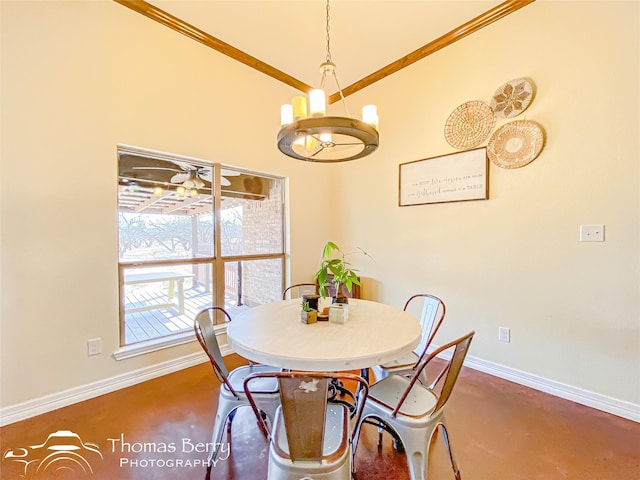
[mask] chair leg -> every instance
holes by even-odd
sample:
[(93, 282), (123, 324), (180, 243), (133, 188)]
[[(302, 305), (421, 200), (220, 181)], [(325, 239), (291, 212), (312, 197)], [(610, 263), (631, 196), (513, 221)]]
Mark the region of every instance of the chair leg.
[(356, 455), (361, 433), (362, 421), (354, 427), (357, 428), (353, 434), (351, 447), (352, 449), (352, 468), (351, 473), (352, 479), (356, 472)]
[(421, 451), (410, 449), (412, 450), (407, 449), (407, 461), (409, 469), (410, 479), (413, 480), (427, 480), (426, 461), (424, 456)]
[[(216, 419), (214, 423), (214, 428), (212, 436), (212, 441), (213, 447), (208, 459), (208, 465), (211, 466), (215, 464), (215, 461), (220, 449), (221, 443), (226, 433), (230, 443), (231, 435), (231, 425), (234, 417), (239, 406), (235, 406), (224, 415), (223, 411), (216, 414)], [(221, 400), (219, 407), (224, 410), (225, 407)]]
[(381, 422), (378, 428), (378, 449), (382, 448), (383, 436), (383, 432), (385, 431), (391, 435), (392, 439), (392, 445), (393, 449), (399, 453), (403, 453), (405, 451), (403, 443), (395, 430), (387, 426)]
[(399, 453), (401, 453), (405, 452), (404, 446), (400, 439), (397, 436), (393, 435), (393, 443), (392, 445), (395, 450)]
[(229, 413), (226, 423), (227, 430), (227, 434), (230, 438), (231, 433), (232, 425), (233, 420), (237, 410), (235, 409)]
[(439, 427), (442, 431), (444, 441), (450, 460), (455, 477), (456, 480), (461, 480), (461, 475), (453, 454), (451, 447), (447, 430), (444, 424), (440, 423), (436, 429), (436, 433)]
[(361, 423), (369, 423), (377, 425), (378, 433), (378, 437), (377, 446), (380, 450), (383, 446), (383, 434), (385, 431), (391, 435), (392, 439), (392, 445), (394, 449), (400, 453), (404, 453), (404, 446), (398, 434), (391, 428), (385, 425), (382, 421), (369, 420), (371, 421)]
[[(215, 428), (212, 437), (212, 442), (213, 446), (208, 459), (208, 467), (214, 466), (219, 449), (220, 444), (222, 441), (223, 436), (226, 431), (227, 435), (230, 433), (230, 422), (227, 422), (228, 417), (225, 417), (222, 421), (225, 423), (219, 428)], [(225, 429), (225, 425), (228, 425), (227, 430)]]
[(397, 425), (397, 429), (389, 427), (388, 430), (394, 433), (393, 437), (397, 439), (398, 444), (406, 454), (410, 480), (427, 480), (428, 476), (428, 458), (430, 433), (423, 430), (405, 426)]

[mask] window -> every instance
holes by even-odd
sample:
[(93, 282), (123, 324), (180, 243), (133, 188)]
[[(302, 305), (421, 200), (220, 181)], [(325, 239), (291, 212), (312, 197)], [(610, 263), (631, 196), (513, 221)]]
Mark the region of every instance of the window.
[(118, 206), (120, 305), (120, 347), (190, 335), (193, 330), (193, 319), (199, 310), (210, 305), (224, 306), (232, 316), (241, 310), (279, 299), (284, 283), (284, 215), (283, 200), (284, 180), (278, 177), (172, 155), (156, 153), (128, 147), (118, 147)]

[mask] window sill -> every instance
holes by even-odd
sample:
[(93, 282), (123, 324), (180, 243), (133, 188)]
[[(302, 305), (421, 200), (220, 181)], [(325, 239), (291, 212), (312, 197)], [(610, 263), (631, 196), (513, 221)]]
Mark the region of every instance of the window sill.
[[(113, 353), (113, 357), (118, 361), (150, 353), (161, 350), (196, 341), (194, 331), (188, 331), (167, 337), (162, 337), (121, 347)], [(216, 335), (218, 335), (226, 333), (226, 324), (216, 329)]]

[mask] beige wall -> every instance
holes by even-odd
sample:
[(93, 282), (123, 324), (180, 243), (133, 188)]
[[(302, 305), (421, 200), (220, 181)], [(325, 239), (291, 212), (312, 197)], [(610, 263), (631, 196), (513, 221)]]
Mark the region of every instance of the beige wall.
[[(298, 258), (291, 268), (292, 280), (307, 280), (314, 269), (324, 241), (303, 220), (312, 218), (320, 224), (327, 222), (323, 205), (315, 203), (315, 192), (307, 183), (309, 165), (288, 160), (275, 149), (275, 138), (279, 125), (279, 104), (294, 93), (291, 89), (113, 2), (2, 2), (2, 222), (1, 391), (0, 404), (4, 407), (147, 367), (200, 350), (195, 343), (117, 362), (111, 354), (118, 346), (117, 237), (116, 223), (117, 181), (116, 144), (121, 143), (205, 159), (287, 176), (290, 181), (292, 254)], [(102, 337), (103, 355), (87, 357), (87, 339)], [(314, 183), (327, 184), (328, 168), (313, 168)]]
[[(638, 404), (640, 400), (640, 300), (639, 89), (639, 2), (542, 2), (538, 1), (359, 94), (379, 103), (381, 147), (371, 159), (346, 165), (342, 170), (345, 221), (339, 241), (345, 245), (360, 245), (376, 257), (376, 263), (361, 262), (380, 300), (400, 306), (411, 292), (427, 291), (441, 296), (448, 306), (445, 324), (435, 343), (440, 343), (473, 329), (477, 332), (470, 355), (559, 382)], [(547, 130), (547, 143), (540, 157), (524, 168), (509, 170), (490, 165), (490, 200), (399, 208), (397, 204), (398, 163), (454, 152), (442, 135), (446, 118), (459, 104), (471, 100), (489, 100), (495, 89), (505, 81), (522, 76), (531, 77), (537, 86), (536, 98), (521, 117), (538, 122)], [(579, 224), (606, 224), (605, 243), (579, 243)], [(511, 327), (512, 343), (498, 343), (498, 326)], [(361, 175), (366, 162), (367, 175)]]
[[(440, 295), (448, 305), (447, 323), (437, 340), (443, 341), (474, 328), (478, 332), (470, 353), (478, 358), (623, 401), (640, 404), (639, 359), (640, 236), (639, 155), (639, 11), (637, 2), (538, 2), (348, 99), (354, 112), (362, 103), (377, 102), (381, 117), (381, 148), (370, 158), (333, 166), (298, 163), (279, 154), (274, 146), (279, 104), (294, 93), (288, 88), (112, 2), (1, 2), (2, 29), (1, 266), (0, 406), (5, 407), (95, 382), (197, 351), (194, 343), (116, 363), (109, 353), (117, 348), (116, 144), (125, 143), (289, 176), (291, 225), (290, 240), (292, 281), (308, 280), (323, 243), (331, 238), (346, 248), (363, 246), (377, 262), (362, 262), (366, 296), (401, 306), (408, 294), (424, 290)], [(542, 124), (548, 133), (546, 148), (533, 164), (515, 171), (490, 168), (491, 199), (486, 201), (399, 208), (397, 204), (398, 163), (453, 152), (441, 135), (448, 113), (463, 101), (489, 98), (497, 86), (520, 75), (534, 79), (538, 94), (525, 116)], [(584, 223), (605, 223), (607, 242), (597, 244), (578, 243), (578, 226)], [(104, 354), (87, 358), (86, 340), (101, 336)], [(326, 202), (318, 202), (318, 191), (342, 206), (339, 216), (329, 216)], [(497, 343), (498, 325), (512, 328), (512, 343)], [(309, 217), (323, 232), (309, 227)]]

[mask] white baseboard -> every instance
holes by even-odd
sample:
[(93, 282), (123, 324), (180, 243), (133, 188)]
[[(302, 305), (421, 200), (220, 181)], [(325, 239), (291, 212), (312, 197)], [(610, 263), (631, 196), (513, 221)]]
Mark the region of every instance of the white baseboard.
[(522, 385), (568, 400), (640, 423), (640, 405), (618, 399), (562, 383), (489, 361), (470, 356), (466, 356), (464, 366)]
[[(199, 352), (126, 373), (102, 380), (17, 404), (0, 409), (0, 426), (6, 425), (83, 401), (149, 380), (158, 377), (179, 371), (186, 368), (209, 361), (204, 352)], [(222, 354), (226, 355), (232, 353), (231, 349), (226, 345), (221, 347)]]
[[(89, 384), (0, 409), (0, 426), (6, 425), (111, 392), (190, 367), (208, 361), (204, 352), (200, 352)], [(467, 355), (464, 366), (519, 384), (640, 423), (640, 405), (610, 397), (551, 380), (492, 362)], [(227, 355), (233, 353), (228, 345), (221, 345), (222, 355)]]

